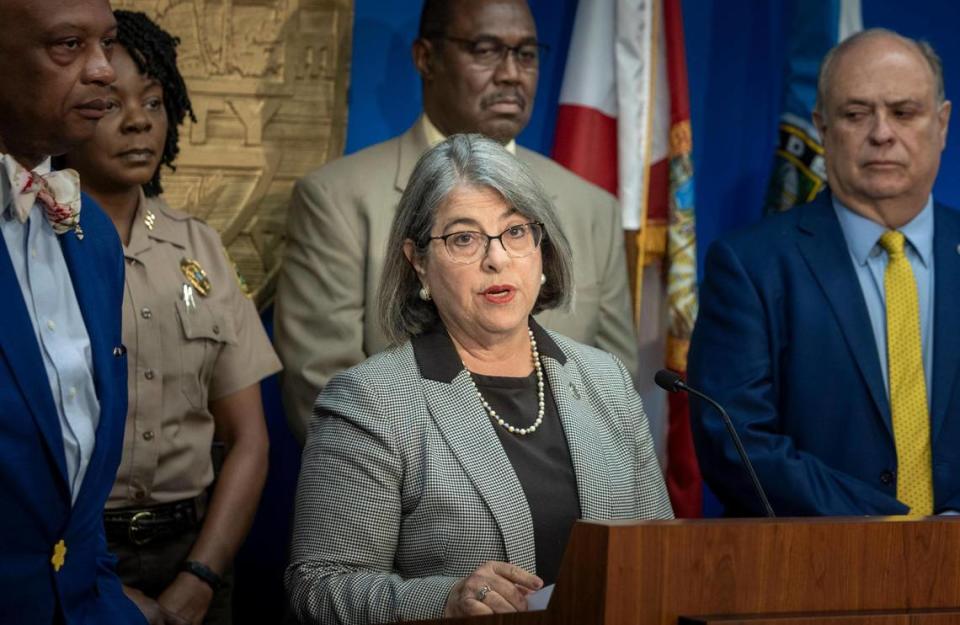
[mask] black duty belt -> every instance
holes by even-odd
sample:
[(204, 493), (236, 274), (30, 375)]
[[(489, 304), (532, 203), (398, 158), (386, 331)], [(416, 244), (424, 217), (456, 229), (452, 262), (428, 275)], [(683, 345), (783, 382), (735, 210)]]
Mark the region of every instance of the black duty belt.
[(201, 495), (195, 498), (143, 508), (129, 508), (104, 510), (104, 521), (106, 536), (110, 541), (141, 546), (191, 530), (198, 528), (202, 521), (205, 505), (205, 496)]

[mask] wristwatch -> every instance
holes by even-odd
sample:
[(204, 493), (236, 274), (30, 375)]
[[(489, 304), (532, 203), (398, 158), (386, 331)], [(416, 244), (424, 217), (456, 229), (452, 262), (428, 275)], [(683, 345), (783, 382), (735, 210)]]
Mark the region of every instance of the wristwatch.
[(190, 573), (203, 581), (207, 584), (216, 592), (222, 585), (223, 581), (221, 577), (206, 565), (198, 561), (192, 560), (186, 560), (180, 565), (180, 570)]

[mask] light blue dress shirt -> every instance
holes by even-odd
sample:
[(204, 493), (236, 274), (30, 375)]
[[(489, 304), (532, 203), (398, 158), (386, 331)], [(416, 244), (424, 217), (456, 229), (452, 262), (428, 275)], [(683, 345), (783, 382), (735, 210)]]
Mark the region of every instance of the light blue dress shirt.
[[(834, 196), (833, 205), (846, 241), (867, 307), (875, 339), (885, 387), (889, 399), (889, 376), (888, 369), (884, 277), (888, 259), (886, 251), (879, 245), (879, 237), (889, 229), (858, 214), (843, 205)], [(930, 196), (922, 211), (908, 223), (898, 229), (906, 238), (905, 253), (911, 265), (917, 288), (921, 330), (922, 352), (928, 403), (928, 409), (931, 399), (931, 373), (933, 364), (934, 266), (933, 248), (934, 226), (933, 200)]]
[[(0, 166), (0, 229), (10, 255), (41, 352), (53, 399), (57, 408), (63, 439), (70, 492), (75, 503), (94, 449), (96, 428), (99, 422), (100, 408), (94, 384), (91, 344), (60, 244), (40, 205), (35, 202), (26, 223), (20, 224), (11, 209), (13, 191), (4, 170)], [(50, 170), (49, 159), (33, 171), (43, 174)]]

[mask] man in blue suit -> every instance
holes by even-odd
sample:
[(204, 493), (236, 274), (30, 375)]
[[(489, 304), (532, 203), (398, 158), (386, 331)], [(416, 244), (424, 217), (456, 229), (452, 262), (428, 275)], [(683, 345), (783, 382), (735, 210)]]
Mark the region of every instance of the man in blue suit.
[[(820, 71), (815, 122), (823, 140), (829, 189), (813, 202), (772, 217), (713, 245), (708, 253), (700, 313), (691, 342), (689, 381), (727, 407), (777, 515), (867, 515), (930, 514), (960, 509), (960, 214), (934, 201), (931, 193), (945, 141), (951, 105), (945, 100), (940, 60), (929, 46), (884, 30), (869, 30), (843, 42), (826, 57)], [(755, 515), (763, 512), (717, 413), (695, 401), (693, 416), (695, 441), (704, 477), (732, 515)]]
[(0, 622), (21, 624), (144, 623), (144, 616), (124, 595), (106, 547), (101, 514), (120, 459), (126, 404), (126, 361), (120, 338), (124, 266), (116, 229), (96, 205), (82, 201), (74, 172), (50, 172), (49, 158), (92, 136), (115, 75), (108, 59), (116, 26), (107, 0), (3, 0), (0, 9), (0, 294), (0, 545)]

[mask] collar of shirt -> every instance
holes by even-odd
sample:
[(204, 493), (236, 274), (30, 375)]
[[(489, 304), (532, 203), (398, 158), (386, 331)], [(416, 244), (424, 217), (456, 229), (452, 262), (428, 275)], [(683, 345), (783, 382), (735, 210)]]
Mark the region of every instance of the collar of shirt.
[[(8, 171), (7, 163), (15, 161), (14, 156), (0, 152), (0, 218), (7, 219), (13, 219), (10, 206), (14, 196), (13, 184)], [(32, 171), (40, 175), (46, 175), (52, 170), (51, 159), (52, 158), (48, 157), (36, 167)]]
[[(187, 247), (186, 233), (184, 229), (177, 226), (177, 220), (171, 217), (167, 212), (165, 203), (159, 197), (147, 198), (141, 188), (138, 204), (131, 228), (130, 241), (124, 248), (124, 255), (128, 258), (135, 258), (140, 254), (150, 249), (155, 241), (168, 242), (183, 249)], [(152, 230), (147, 227), (145, 219), (148, 210), (154, 217)]]
[[(428, 145), (432, 147), (445, 140), (446, 136), (433, 124), (425, 112), (422, 115), (422, 124)], [(512, 154), (516, 156), (516, 141), (512, 139), (511, 141), (504, 145), (505, 149)]]
[[(833, 195), (832, 203), (852, 255), (857, 263), (862, 266), (866, 264), (870, 256), (880, 250), (879, 239), (888, 229), (888, 228), (861, 215), (848, 208)], [(899, 229), (923, 265), (929, 267), (933, 252), (934, 219), (932, 194), (921, 211), (909, 222)]]
[[(423, 378), (450, 384), (465, 367), (443, 323), (439, 321), (424, 332), (413, 337), (411, 341), (418, 367)], [(554, 359), (562, 366), (566, 363), (566, 356), (545, 330), (531, 316), (529, 323), (535, 337), (540, 355)]]

